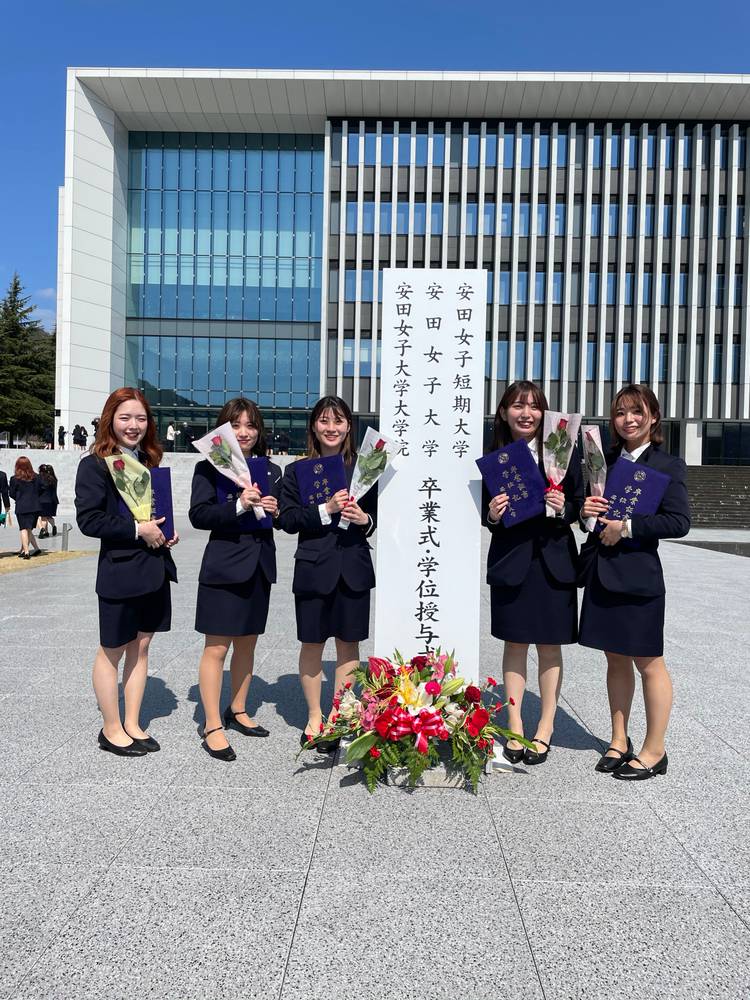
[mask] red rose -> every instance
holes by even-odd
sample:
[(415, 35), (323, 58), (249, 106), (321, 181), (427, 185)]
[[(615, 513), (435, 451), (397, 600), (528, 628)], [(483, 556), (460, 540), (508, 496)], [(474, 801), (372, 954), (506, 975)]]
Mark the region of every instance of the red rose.
[(113, 462), (113, 467), (116, 471), (120, 472), (124, 471), (125, 467), (125, 463), (123, 459), (118, 459)]
[(568, 420), (565, 418), (561, 418), (559, 421), (558, 426), (558, 430), (563, 430), (567, 428), (568, 424)]
[(212, 437), (211, 442), (213, 445), (219, 447), (222, 443), (222, 437), (218, 435)]
[(429, 664), (430, 660), (428, 656), (423, 655), (413, 656), (409, 664), (414, 668), (421, 671), (423, 669)]
[(372, 747), (369, 752), (370, 756), (375, 759), (379, 758), (381, 756), (381, 752), (377, 747)]
[(373, 450), (382, 451), (385, 446), (385, 442), (383, 439), (379, 439), (376, 443)]
[(488, 685), (493, 686), (497, 686), (498, 682), (492, 677), (488, 675), (487, 680)]
[(473, 685), (468, 685), (464, 692), (466, 700), (475, 704), (481, 702), (481, 690), (477, 687)]
[(477, 708), (472, 712), (467, 721), (467, 730), (472, 737), (476, 738), (481, 730), (489, 723), (489, 714), (484, 708)]
[(425, 688), (426, 693), (432, 696), (436, 697), (440, 694), (442, 689), (440, 684), (435, 681), (430, 681), (426, 683)]

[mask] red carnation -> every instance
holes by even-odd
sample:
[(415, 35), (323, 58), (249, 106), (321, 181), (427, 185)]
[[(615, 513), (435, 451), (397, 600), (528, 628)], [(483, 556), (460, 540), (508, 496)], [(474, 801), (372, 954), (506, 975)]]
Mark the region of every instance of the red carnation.
[(481, 701), (481, 690), (477, 687), (473, 685), (469, 685), (465, 690), (465, 697), (467, 701), (476, 704)]
[(436, 697), (440, 694), (442, 689), (440, 684), (436, 681), (433, 680), (426, 683), (425, 688), (425, 692), (430, 695)]
[(513, 707), (516, 704), (514, 698), (510, 697), (509, 697), (508, 701)]
[(369, 752), (370, 756), (375, 759), (379, 758), (381, 756), (381, 752), (377, 747), (372, 747)]
[(376, 443), (373, 450), (382, 451), (385, 446), (385, 442), (383, 439), (379, 439)]
[(118, 459), (113, 462), (113, 467), (116, 471), (120, 472), (124, 471), (125, 467), (125, 463), (123, 459)]
[(497, 680), (490, 676), (488, 676), (487, 679), (487, 683), (491, 686), (497, 686), (498, 683)]
[(477, 708), (472, 712), (467, 721), (467, 730), (472, 737), (476, 738), (481, 730), (489, 723), (489, 714), (484, 708)]

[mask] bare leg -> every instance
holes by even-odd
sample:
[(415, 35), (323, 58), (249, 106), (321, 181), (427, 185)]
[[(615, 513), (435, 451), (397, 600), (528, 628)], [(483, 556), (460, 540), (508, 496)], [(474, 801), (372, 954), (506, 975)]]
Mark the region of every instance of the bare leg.
[(233, 637), (226, 636), (206, 635), (204, 648), (199, 667), (199, 688), (205, 716), (205, 733), (214, 728), (219, 730), (206, 737), (206, 742), (211, 749), (218, 750), (226, 748), (230, 744), (223, 732), (223, 725), (220, 714), (220, 700), (224, 662)]
[(299, 670), (300, 680), (308, 709), (308, 722), (306, 728), (307, 734), (318, 734), (322, 720), (322, 713), (320, 704), (322, 683), (322, 657), (325, 643), (302, 643), (299, 658)]
[[(612, 725), (611, 746), (623, 752), (627, 750), (627, 730), (634, 692), (635, 684), (632, 658), (624, 655), (606, 652), (608, 668), (607, 673), (607, 686)], [(606, 756), (619, 756), (614, 753), (610, 753)]]
[(255, 724), (246, 713), (246, 702), (253, 674), (254, 656), (258, 635), (252, 635), (248, 636), (234, 637), (230, 665), (232, 696), (230, 706), (235, 715), (244, 715), (248, 718), (240, 720), (243, 724), (254, 728)]
[(153, 633), (143, 633), (139, 632), (137, 638), (126, 645), (123, 673), (123, 685), (125, 710), (124, 715), (124, 728), (131, 737), (144, 739), (149, 736), (140, 726), (139, 721), (140, 711), (146, 686), (148, 670), (148, 652)]
[[(562, 653), (560, 645), (537, 645), (539, 668), (539, 682), (541, 706), (541, 716), (536, 729), (536, 735), (549, 744), (554, 728), (555, 716), (561, 688), (563, 669)], [(544, 752), (547, 748), (539, 745), (538, 752)]]
[(95, 658), (92, 678), (96, 699), (103, 718), (103, 731), (106, 738), (118, 746), (128, 746), (133, 742), (123, 728), (120, 718), (119, 708), (118, 665), (126, 647), (122, 646), (114, 648), (100, 647)]
[(353, 671), (359, 666), (359, 642), (349, 642), (336, 638), (335, 641), (337, 654), (334, 690), (335, 693), (339, 692), (352, 678)]
[[(641, 676), (643, 688), (647, 725), (646, 736), (639, 756), (645, 766), (652, 766), (659, 761), (665, 752), (664, 739), (670, 716), (673, 692), (671, 680), (663, 656), (653, 658), (635, 657), (635, 664)], [(638, 764), (634, 762), (633, 767), (638, 768)]]
[[(528, 644), (514, 643), (505, 641), (502, 665), (505, 694), (508, 701), (508, 728), (523, 736), (523, 726), (521, 712), (522, 702), (526, 684)], [(511, 739), (508, 743), (509, 749), (520, 749), (522, 745)], [(511, 697), (515, 704), (510, 704)]]
[(24, 554), (27, 554), (29, 549), (29, 536), (30, 532), (26, 529), (19, 529), (20, 533), (21, 547)]

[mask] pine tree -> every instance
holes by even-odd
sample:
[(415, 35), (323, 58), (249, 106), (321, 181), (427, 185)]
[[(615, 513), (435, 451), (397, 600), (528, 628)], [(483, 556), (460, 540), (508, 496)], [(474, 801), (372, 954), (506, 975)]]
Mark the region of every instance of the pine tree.
[(24, 296), (21, 282), (18, 275), (14, 274), (7, 293), (0, 305), (0, 430), (9, 431), (12, 445), (14, 434), (41, 434), (54, 423), (55, 356), (55, 341), (32, 316), (35, 307), (29, 304), (31, 296)]

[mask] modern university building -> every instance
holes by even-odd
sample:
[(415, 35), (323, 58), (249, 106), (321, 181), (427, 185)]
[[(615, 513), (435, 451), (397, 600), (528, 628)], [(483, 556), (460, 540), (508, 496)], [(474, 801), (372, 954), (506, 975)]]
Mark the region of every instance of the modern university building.
[(647, 381), (657, 390), (666, 420), (667, 446), (693, 464), (750, 464), (750, 298), (746, 214), (750, 199), (747, 139), (750, 122), (750, 76), (559, 73), (464, 73), (231, 70), (69, 69), (67, 73), (65, 185), (60, 191), (58, 289), (58, 423), (90, 423), (113, 387), (134, 383), (146, 390), (163, 432), (170, 420), (203, 434), (227, 397), (241, 393), (257, 400), (274, 431), (301, 445), (308, 408), (323, 392), (342, 394), (362, 419), (378, 412), (382, 268), (474, 267), (487, 273), (485, 414), (492, 415), (507, 382), (524, 376), (542, 383), (552, 406), (604, 419), (616, 388), (628, 381)]

